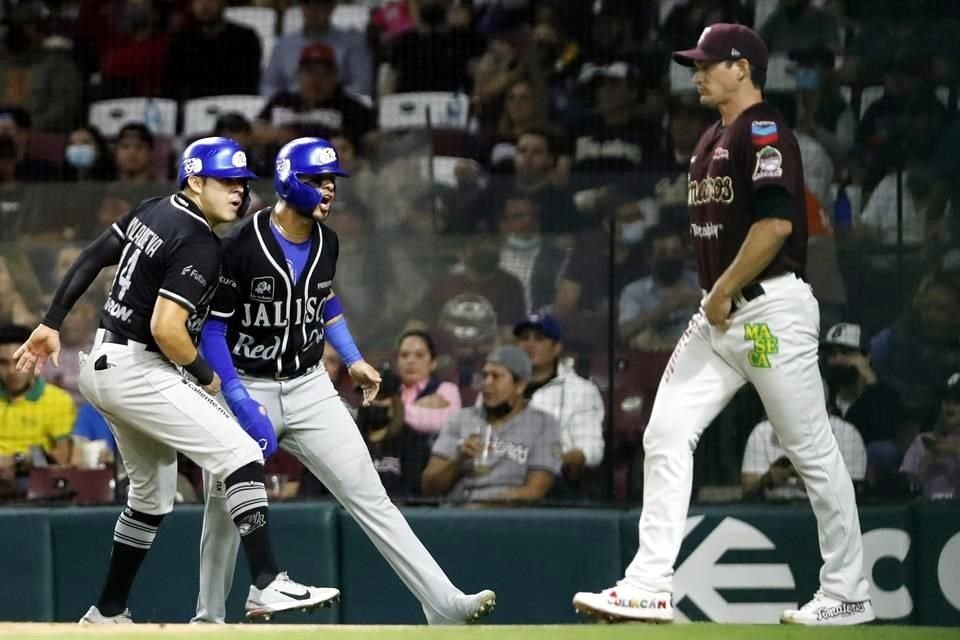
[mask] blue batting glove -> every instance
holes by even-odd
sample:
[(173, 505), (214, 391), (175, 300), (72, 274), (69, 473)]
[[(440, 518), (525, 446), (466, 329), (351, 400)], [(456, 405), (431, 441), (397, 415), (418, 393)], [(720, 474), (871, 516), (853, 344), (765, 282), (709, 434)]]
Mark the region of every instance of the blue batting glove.
[(222, 389), (225, 398), (229, 407), (246, 433), (259, 445), (263, 452), (264, 458), (268, 458), (277, 452), (278, 446), (275, 430), (263, 406), (250, 397), (248, 393), (239, 380), (234, 380)]

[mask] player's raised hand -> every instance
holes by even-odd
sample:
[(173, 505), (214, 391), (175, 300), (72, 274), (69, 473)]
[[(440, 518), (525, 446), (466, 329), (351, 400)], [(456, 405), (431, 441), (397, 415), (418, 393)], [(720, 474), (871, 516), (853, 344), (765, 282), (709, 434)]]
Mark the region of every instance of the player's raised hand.
[(35, 374), (39, 374), (49, 358), (53, 363), (58, 368), (58, 358), (61, 346), (59, 332), (41, 323), (31, 334), (28, 340), (16, 350), (13, 356), (18, 370), (24, 371), (32, 368)]
[(381, 375), (376, 369), (364, 360), (359, 360), (351, 365), (348, 369), (350, 376), (363, 390), (363, 404), (368, 405), (378, 394), (381, 381)]
[(708, 321), (711, 325), (726, 330), (731, 324), (729, 316), (732, 308), (732, 300), (730, 296), (725, 294), (715, 287), (714, 287), (703, 300), (702, 305), (702, 310)]

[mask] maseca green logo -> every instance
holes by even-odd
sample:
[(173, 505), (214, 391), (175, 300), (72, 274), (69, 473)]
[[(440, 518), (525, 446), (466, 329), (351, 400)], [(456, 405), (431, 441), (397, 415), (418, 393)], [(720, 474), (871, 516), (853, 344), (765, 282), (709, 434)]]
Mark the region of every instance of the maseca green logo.
[(770, 355), (779, 353), (779, 341), (777, 337), (772, 334), (767, 323), (746, 323), (744, 329), (744, 339), (753, 342), (753, 348), (748, 354), (748, 360), (750, 365), (757, 368), (771, 368), (769, 357)]

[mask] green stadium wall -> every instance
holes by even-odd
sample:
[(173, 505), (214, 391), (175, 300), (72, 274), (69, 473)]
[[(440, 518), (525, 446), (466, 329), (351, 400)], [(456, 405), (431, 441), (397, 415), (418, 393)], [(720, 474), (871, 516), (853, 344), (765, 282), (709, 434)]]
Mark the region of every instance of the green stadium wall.
[[(412, 508), (403, 510), (411, 526), (455, 583), (467, 592), (490, 587), (498, 592), (498, 607), (490, 623), (530, 624), (579, 622), (570, 603), (575, 590), (597, 590), (617, 581), (636, 549), (638, 510), (580, 509), (481, 510)], [(675, 577), (675, 599), (680, 619), (732, 622), (774, 622), (782, 608), (805, 601), (818, 586), (819, 559), (814, 517), (807, 506), (762, 506), (734, 505), (691, 509)], [(0, 621), (76, 621), (97, 597), (109, 554), (117, 507), (66, 508), (13, 508), (0, 510), (0, 562), (6, 579), (0, 583)], [(422, 624), (421, 608), (352, 519), (335, 505), (313, 502), (272, 505), (271, 524), (279, 564), (299, 580), (342, 589), (343, 601), (327, 611), (278, 617), (280, 623)], [(861, 508), (866, 570), (871, 581), (875, 607), (884, 622), (931, 625), (960, 625), (960, 501)], [(186, 622), (193, 613), (197, 592), (198, 553), (202, 508), (183, 505), (167, 517), (134, 588), (130, 606), (137, 621)], [(228, 607), (228, 620), (239, 621), (248, 585), (248, 570), (241, 550)]]

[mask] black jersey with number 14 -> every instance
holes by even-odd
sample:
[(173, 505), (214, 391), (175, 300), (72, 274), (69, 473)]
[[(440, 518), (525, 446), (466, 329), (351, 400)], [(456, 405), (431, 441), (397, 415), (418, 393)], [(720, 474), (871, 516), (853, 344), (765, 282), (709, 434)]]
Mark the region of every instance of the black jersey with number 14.
[(187, 329), (194, 338), (198, 336), (219, 280), (221, 251), (220, 241), (195, 205), (180, 194), (144, 200), (111, 226), (124, 245), (109, 296), (102, 311), (101, 326), (117, 334), (156, 347), (150, 328), (150, 320), (158, 297), (164, 297), (177, 303), (189, 311)]

